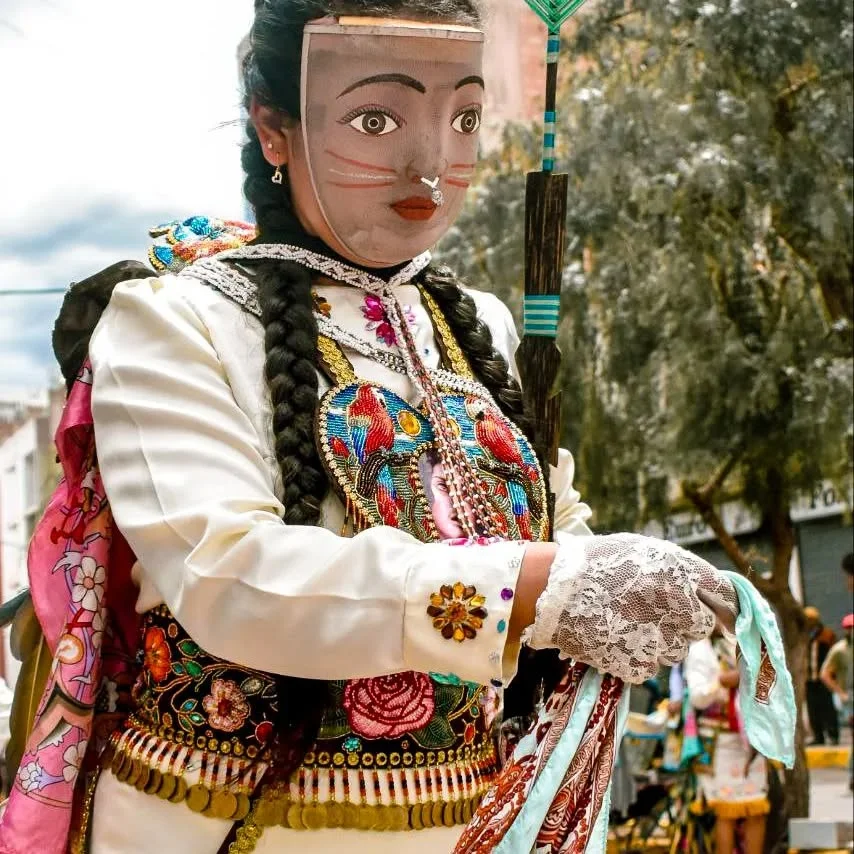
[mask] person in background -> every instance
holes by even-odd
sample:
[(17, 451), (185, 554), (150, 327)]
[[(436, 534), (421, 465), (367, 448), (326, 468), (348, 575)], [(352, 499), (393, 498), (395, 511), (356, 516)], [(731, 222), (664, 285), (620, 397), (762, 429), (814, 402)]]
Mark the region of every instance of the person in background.
[(839, 743), (839, 722), (832, 695), (830, 691), (820, 678), (821, 669), (829, 651), (837, 639), (834, 632), (823, 624), (818, 609), (810, 606), (804, 610), (810, 639), (809, 644), (808, 669), (806, 688), (806, 696), (808, 716), (813, 738), (812, 745), (825, 745), (825, 735), (833, 746)]
[[(721, 729), (717, 737), (712, 772), (699, 777), (700, 788), (708, 806), (715, 814), (715, 851), (719, 854), (732, 854), (737, 850), (750, 854), (762, 854), (770, 805), (767, 796), (767, 776), (765, 760), (750, 749), (742, 735), (743, 728), (739, 711), (737, 691), (740, 679), (734, 644), (720, 636), (714, 643), (708, 639), (692, 644), (682, 668), (689, 702), (694, 709), (704, 712), (704, 717), (713, 719)], [(743, 820), (742, 848), (736, 849), (737, 824)]]
[[(854, 677), (854, 613), (846, 616), (843, 621), (844, 637), (832, 647), (827, 656), (821, 671), (821, 679), (828, 689), (842, 701), (844, 712), (849, 726), (854, 730)], [(854, 749), (852, 752), (849, 767), (849, 790), (854, 791)]]
[(846, 578), (848, 592), (854, 594), (854, 552), (845, 555), (842, 560), (841, 565)]
[(673, 666), (670, 671), (668, 678), (668, 712), (673, 717), (681, 714), (685, 691), (683, 671), (683, 666), (681, 663)]

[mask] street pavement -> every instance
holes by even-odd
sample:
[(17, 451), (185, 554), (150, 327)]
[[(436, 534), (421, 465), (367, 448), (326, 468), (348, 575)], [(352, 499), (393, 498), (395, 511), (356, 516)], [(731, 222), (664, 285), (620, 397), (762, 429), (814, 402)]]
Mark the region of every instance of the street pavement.
[(843, 768), (815, 768), (810, 773), (810, 818), (824, 821), (851, 822), (854, 815), (854, 798), (848, 787), (848, 770)]

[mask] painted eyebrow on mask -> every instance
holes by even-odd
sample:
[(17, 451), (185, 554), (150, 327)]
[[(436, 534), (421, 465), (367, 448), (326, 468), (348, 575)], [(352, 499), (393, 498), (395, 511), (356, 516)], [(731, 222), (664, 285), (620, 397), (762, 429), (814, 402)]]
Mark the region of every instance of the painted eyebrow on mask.
[(470, 84), (475, 84), (485, 89), (485, 82), (483, 78), (477, 75), (471, 75), (460, 80), (455, 86), (455, 90), (458, 90), (463, 87)]
[(341, 92), (338, 99), (359, 88), (369, 85), (379, 83), (396, 83), (414, 89), (422, 94), (426, 94), (426, 88), (423, 83), (407, 75), (398, 73), (385, 73), (371, 76), (356, 82)]

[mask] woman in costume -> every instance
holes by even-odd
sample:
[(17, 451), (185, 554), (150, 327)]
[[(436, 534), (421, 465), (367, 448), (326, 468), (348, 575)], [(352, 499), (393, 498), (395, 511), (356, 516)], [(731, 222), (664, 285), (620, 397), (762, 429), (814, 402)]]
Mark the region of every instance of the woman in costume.
[(713, 642), (709, 638), (692, 645), (683, 666), (688, 700), (693, 709), (705, 713), (706, 719), (718, 730), (712, 770), (699, 775), (700, 790), (708, 806), (715, 814), (716, 852), (728, 854), (737, 850), (736, 839), (738, 824), (743, 824), (744, 851), (748, 854), (761, 854), (764, 844), (766, 825), (770, 806), (767, 796), (767, 773), (765, 760), (750, 747), (745, 736), (738, 704), (738, 687), (740, 679), (734, 646), (722, 637)]
[[(195, 263), (179, 274), (132, 280), (117, 285), (89, 344), (91, 397), (98, 461), (113, 520), (133, 552), (141, 646), (130, 711), (97, 761), (101, 771), (81, 801), (82, 846), (97, 854), (142, 852), (291, 851), (450, 852), (500, 770), (493, 739), (498, 695), (516, 671), (520, 644), (552, 649), (635, 683), (685, 656), (690, 641), (706, 636), (734, 600), (733, 588), (713, 567), (670, 544), (634, 535), (592, 536), (585, 524), (589, 512), (572, 486), (572, 458), (545, 473), (524, 436), (522, 397), (512, 364), (517, 338), (507, 309), (490, 295), (465, 291), (449, 270), (433, 267), (426, 253), (454, 223), (475, 167), (483, 98), (481, 17), (470, 0), (368, 2), (259, 1), (244, 67), (248, 140), (244, 147), (245, 193), (256, 214), (258, 235), (250, 245)], [(102, 570), (80, 558), (71, 595), (101, 644)], [(25, 758), (18, 778), (24, 791), (44, 784), (36, 763)], [(63, 755), (72, 780), (86, 744)], [(549, 519), (547, 482), (556, 499), (553, 525)], [(69, 640), (56, 655), (76, 652)]]

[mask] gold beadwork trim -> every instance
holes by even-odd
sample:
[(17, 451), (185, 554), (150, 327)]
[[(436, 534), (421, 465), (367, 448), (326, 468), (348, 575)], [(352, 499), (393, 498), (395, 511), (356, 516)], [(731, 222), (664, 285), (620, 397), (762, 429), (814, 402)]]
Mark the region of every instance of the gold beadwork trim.
[(237, 740), (227, 741), (219, 741), (201, 736), (195, 738), (181, 730), (174, 727), (168, 727), (164, 725), (152, 726), (137, 713), (129, 715), (128, 722), (129, 726), (135, 730), (148, 736), (164, 740), (174, 745), (174, 750), (176, 754), (183, 748), (217, 754), (224, 759), (231, 756), (247, 761), (258, 761), (267, 762), (270, 758), (270, 749), (264, 749), (260, 750), (252, 744), (246, 747)]
[(87, 854), (89, 846), (89, 839), (92, 810), (96, 788), (102, 769), (98, 768), (87, 775), (77, 827), (72, 827), (69, 836), (69, 854)]
[(345, 386), (357, 382), (357, 377), (351, 364), (338, 344), (326, 336), (318, 335), (318, 349), (322, 367), (328, 372), (335, 383), (340, 386)]
[[(373, 765), (382, 768), (417, 768), (440, 767), (454, 761), (475, 764), (492, 762), (495, 758), (494, 747), (490, 738), (485, 734), (480, 744), (475, 744), (437, 751), (420, 749), (400, 752), (384, 753), (373, 753), (365, 751), (357, 754), (346, 754), (342, 751), (331, 752), (323, 751), (317, 753), (313, 751), (307, 752), (301, 765), (306, 768), (341, 768), (348, 764), (352, 768), (369, 768)], [(459, 711), (466, 712), (471, 705)], [(350, 756), (356, 757), (353, 761), (348, 761)], [(472, 701), (473, 704), (479, 695), (475, 695)]]
[(435, 300), (422, 285), (418, 287), (425, 307), (430, 315), (435, 330), (439, 337), (442, 348), (447, 356), (451, 369), (458, 375), (468, 379), (476, 379), (474, 373), (455, 338), (445, 317)]

